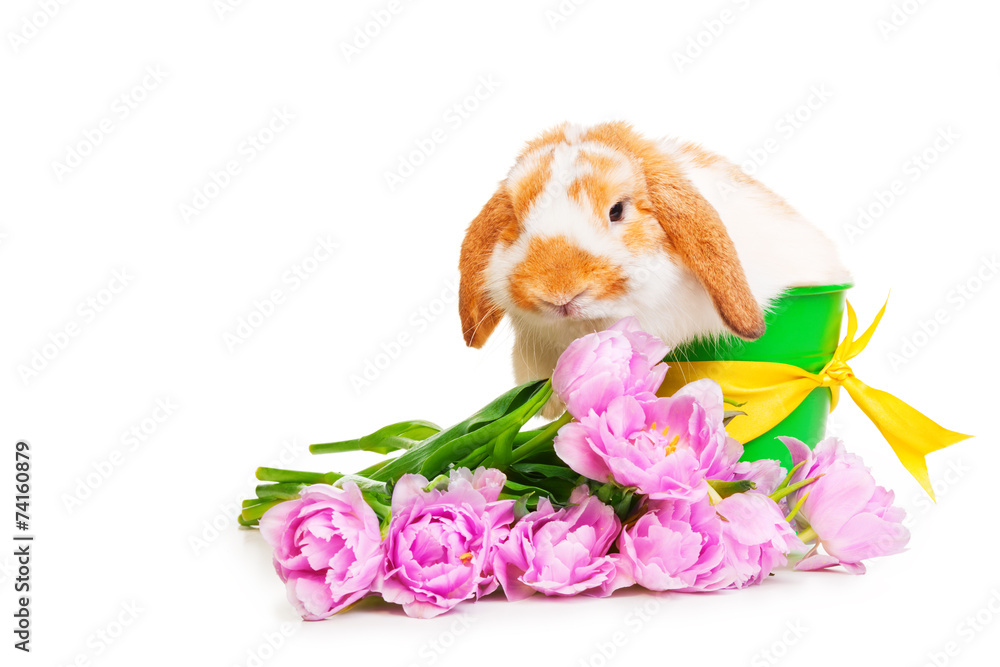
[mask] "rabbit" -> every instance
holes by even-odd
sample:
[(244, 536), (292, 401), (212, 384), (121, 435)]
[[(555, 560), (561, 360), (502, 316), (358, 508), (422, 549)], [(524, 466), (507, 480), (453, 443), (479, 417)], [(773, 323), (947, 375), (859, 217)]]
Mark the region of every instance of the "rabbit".
[[(459, 313), (466, 345), (480, 349), (506, 314), (514, 330), (513, 363), (517, 383), (550, 377), (561, 353), (577, 337), (606, 328), (625, 316), (634, 315), (644, 329), (673, 347), (696, 338), (734, 335), (749, 342), (765, 332), (764, 311), (788, 287), (847, 283), (851, 278), (832, 241), (780, 197), (729, 161), (694, 144), (671, 139), (647, 140), (625, 122), (611, 122), (588, 127), (564, 124), (549, 130), (527, 144), (504, 180), (469, 226), (460, 251)], [(542, 412), (547, 418), (557, 416), (563, 407), (555, 396)]]

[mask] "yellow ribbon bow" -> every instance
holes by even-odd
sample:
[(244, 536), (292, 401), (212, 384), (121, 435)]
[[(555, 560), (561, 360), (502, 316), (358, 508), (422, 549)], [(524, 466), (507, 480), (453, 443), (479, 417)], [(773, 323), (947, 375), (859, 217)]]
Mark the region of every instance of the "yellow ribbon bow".
[(924, 456), (972, 436), (948, 430), (889, 393), (869, 387), (856, 377), (847, 362), (863, 351), (884, 314), (887, 303), (882, 308), (869, 328), (858, 339), (854, 339), (858, 326), (854, 309), (847, 302), (848, 322), (847, 334), (836, 350), (831, 360), (817, 375), (793, 365), (771, 362), (721, 360), (717, 361), (669, 361), (672, 367), (660, 391), (660, 395), (671, 395), (683, 385), (698, 379), (711, 378), (718, 382), (725, 398), (746, 404), (739, 408), (749, 416), (735, 418), (726, 429), (731, 436), (744, 443), (765, 433), (783, 420), (818, 386), (829, 387), (831, 391), (831, 411), (836, 407), (840, 387), (844, 387), (855, 403), (873, 422), (886, 439), (902, 463), (934, 500), (934, 495)]

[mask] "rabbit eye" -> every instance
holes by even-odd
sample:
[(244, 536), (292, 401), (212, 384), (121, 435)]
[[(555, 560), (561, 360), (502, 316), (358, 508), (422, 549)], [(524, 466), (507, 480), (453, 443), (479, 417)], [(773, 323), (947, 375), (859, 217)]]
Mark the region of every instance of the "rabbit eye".
[(613, 206), (611, 208), (609, 212), (609, 220), (612, 222), (618, 222), (622, 220), (623, 214), (623, 210), (624, 206), (623, 202), (619, 201)]

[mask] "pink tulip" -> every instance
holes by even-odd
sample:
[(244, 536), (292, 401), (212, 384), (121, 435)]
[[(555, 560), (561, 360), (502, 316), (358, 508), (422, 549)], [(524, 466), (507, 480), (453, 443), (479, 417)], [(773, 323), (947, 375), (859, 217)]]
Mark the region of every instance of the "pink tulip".
[(499, 471), (480, 468), (473, 476), (467, 469), (453, 471), (445, 488), (428, 488), (429, 482), (421, 475), (404, 475), (394, 487), (392, 502), (392, 516), (384, 548), (385, 556), (374, 587), (387, 601), (400, 604), (408, 615), (421, 618), (431, 618), (449, 610), (464, 600), (476, 598), (495, 589), (497, 585), (492, 572), (492, 559), (499, 542), (506, 537), (513, 519), (513, 500), (497, 500), (506, 478)]
[(347, 480), (342, 487), (317, 484), (304, 488), (298, 499), (282, 502), (266, 512), (259, 522), (260, 532), (273, 549), (274, 566), (286, 587), (289, 600), (305, 620), (321, 620), (349, 606), (368, 593), (381, 561), (381, 541), (378, 517), (365, 500), (355, 483)]
[(733, 576), (731, 587), (740, 588), (759, 583), (777, 568), (787, 564), (787, 555), (792, 551), (803, 552), (806, 548), (798, 538), (776, 502), (763, 493), (749, 492), (735, 494), (723, 499), (715, 505), (716, 512), (725, 519), (722, 523), (723, 542), (726, 549), (726, 560), (732, 566)]
[[(623, 486), (631, 486), (653, 499), (696, 500), (708, 493), (705, 478), (731, 480), (736, 476), (736, 467), (743, 450), (741, 445), (725, 433), (721, 413), (713, 399), (721, 406), (721, 392), (713, 381), (702, 381), (690, 392), (681, 391), (669, 398), (623, 396), (613, 399), (603, 414), (592, 413), (578, 422), (570, 422), (561, 428), (554, 441), (555, 452), (571, 469), (591, 479), (603, 482), (613, 481)], [(712, 397), (707, 408), (701, 405), (696, 397), (707, 393)]]
[(652, 396), (662, 383), (668, 366), (661, 362), (669, 349), (657, 338), (641, 330), (637, 320), (632, 316), (621, 320), (607, 330), (586, 335), (574, 341), (561, 355), (553, 372), (552, 382), (555, 393), (563, 400), (569, 413), (577, 419), (581, 419), (592, 413), (603, 413), (613, 399), (623, 396)]
[(508, 600), (521, 600), (537, 591), (549, 596), (569, 596), (583, 593), (596, 596), (606, 596), (617, 588), (632, 584), (631, 580), (620, 577), (615, 558), (607, 553), (620, 528), (620, 523), (613, 510), (595, 497), (586, 495), (585, 487), (576, 490), (571, 499), (575, 504), (556, 511), (546, 497), (539, 500), (537, 510), (526, 515), (515, 524), (508, 539), (498, 549), (494, 565), (496, 574)]
[[(794, 463), (805, 462), (792, 478), (792, 483), (820, 475), (819, 479), (787, 497), (787, 503), (791, 508), (807, 493), (796, 520), (816, 542), (812, 550), (795, 567), (799, 570), (813, 570), (840, 565), (853, 574), (865, 573), (864, 559), (900, 553), (909, 541), (909, 532), (902, 524), (906, 511), (893, 505), (894, 494), (875, 483), (874, 479), (860, 457), (846, 452), (841, 441), (836, 438), (828, 438), (818, 443), (814, 451), (795, 438), (780, 438), (789, 449)], [(817, 552), (821, 545), (827, 554)]]
[(650, 590), (661, 591), (701, 592), (723, 589), (733, 582), (733, 568), (726, 556), (722, 522), (707, 496), (695, 501), (672, 500), (654, 503), (647, 512), (623, 530), (618, 540), (618, 544), (622, 565), (638, 584)]

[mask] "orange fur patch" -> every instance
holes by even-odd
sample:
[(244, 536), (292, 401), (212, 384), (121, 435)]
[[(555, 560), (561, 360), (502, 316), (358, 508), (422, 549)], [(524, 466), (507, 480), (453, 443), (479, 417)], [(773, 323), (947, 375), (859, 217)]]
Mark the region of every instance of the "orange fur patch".
[(529, 244), (525, 258), (516, 268), (510, 278), (510, 289), (513, 300), (521, 308), (527, 310), (537, 310), (541, 300), (553, 303), (572, 298), (586, 289), (593, 298), (614, 298), (624, 294), (627, 287), (627, 279), (615, 265), (605, 258), (594, 255), (578, 246), (562, 235), (544, 238), (533, 238)]
[(627, 248), (639, 255), (645, 255), (657, 249), (669, 245), (665, 234), (659, 225), (644, 218), (625, 223), (621, 239)]
[(579, 179), (575, 179), (567, 188), (567, 193), (569, 197), (582, 206), (584, 205), (582, 187), (582, 183)]
[[(617, 199), (616, 195), (619, 189), (607, 180), (604, 174), (596, 173), (591, 173), (580, 178), (582, 189), (595, 216), (606, 228), (609, 224), (608, 211)], [(585, 202), (579, 202), (582, 206)]]
[(751, 292), (734, 246), (718, 214), (683, 174), (680, 166), (654, 143), (642, 137), (626, 123), (612, 122), (593, 127), (585, 134), (585, 140), (596, 141), (633, 156), (641, 163), (652, 210), (666, 235), (667, 249), (681, 260), (694, 274), (706, 289), (722, 319), (733, 332), (746, 339), (756, 339), (764, 333), (763, 314)]
[(585, 151), (581, 151), (578, 157), (578, 160), (589, 165), (594, 172), (603, 173), (607, 173), (619, 166), (620, 162), (612, 156), (598, 154)]
[(566, 141), (565, 129), (568, 123), (563, 123), (546, 131), (538, 137), (528, 142), (518, 156), (517, 161), (521, 161), (529, 154), (544, 147), (567, 142)]
[(517, 239), (521, 230), (520, 220), (524, 219), (537, 199), (542, 193), (551, 175), (551, 165), (553, 161), (553, 154), (549, 152), (539, 157), (536, 165), (525, 175), (509, 185), (511, 200), (516, 220), (516, 224), (508, 226), (501, 234), (500, 239), (505, 245), (509, 245)]
[(582, 150), (576, 161), (590, 166), (590, 172), (573, 181), (568, 189), (569, 196), (581, 206), (590, 206), (597, 220), (601, 222), (605, 228), (609, 225), (608, 215), (611, 207), (618, 201), (635, 196), (633, 183), (616, 183), (609, 180), (610, 175), (625, 165), (622, 160), (612, 156), (596, 154)]
[(477, 348), (482, 346), (499, 323), (504, 313), (487, 295), (485, 283), (485, 271), (494, 248), (504, 231), (517, 223), (507, 189), (502, 184), (475, 219), (471, 222), (462, 245), (459, 267), (461, 277), (459, 291), (459, 311), (466, 345)]

